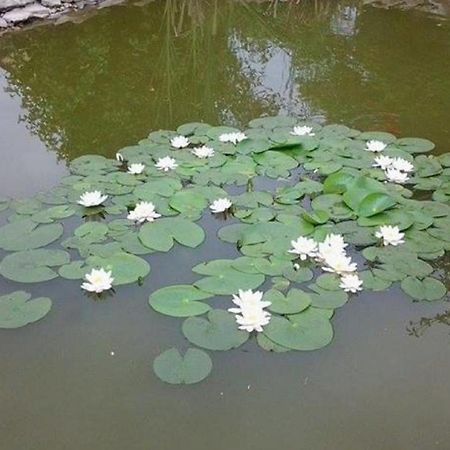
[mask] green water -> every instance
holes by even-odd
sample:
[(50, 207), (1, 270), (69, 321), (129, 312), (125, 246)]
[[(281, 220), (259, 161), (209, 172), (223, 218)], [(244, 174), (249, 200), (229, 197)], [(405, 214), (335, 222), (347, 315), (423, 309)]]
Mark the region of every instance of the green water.
[[(31, 287), (34, 295), (50, 295), (55, 301), (50, 315), (40, 322), (21, 329), (0, 331), (0, 414), (1, 448), (27, 450), (121, 450), (218, 449), (409, 450), (448, 449), (450, 410), (450, 339), (446, 316), (424, 322), (419, 338), (411, 336), (410, 323), (447, 311), (446, 303), (411, 303), (396, 287), (387, 295), (365, 293), (339, 310), (333, 320), (335, 339), (322, 351), (300, 354), (268, 354), (250, 344), (241, 350), (213, 354), (214, 371), (205, 382), (188, 388), (163, 385), (151, 372), (153, 357), (172, 345), (185, 346), (177, 320), (152, 313), (147, 304), (148, 293), (164, 285), (192, 281), (191, 266), (208, 258), (236, 256), (235, 249), (216, 241), (214, 221), (205, 221), (209, 238), (198, 251), (178, 248), (169, 255), (150, 257), (153, 270), (142, 287), (121, 287), (116, 297), (97, 303), (80, 294), (78, 283), (59, 280)], [(421, 136), (435, 141), (438, 153), (448, 151), (450, 96), (450, 26), (446, 18), (413, 11), (388, 11), (343, 1), (258, 5), (224, 1), (169, 1), (104, 9), (79, 24), (65, 23), (8, 35), (0, 38), (0, 152), (0, 187), (2, 195), (26, 196), (59, 183), (67, 160), (91, 152), (108, 155), (145, 137), (151, 129), (175, 128), (182, 123), (196, 120), (240, 126), (260, 115), (277, 113), (311, 117), (321, 122), (336, 122), (367, 130), (386, 130), (400, 136)], [(2, 278), (0, 293), (10, 292), (18, 286)]]

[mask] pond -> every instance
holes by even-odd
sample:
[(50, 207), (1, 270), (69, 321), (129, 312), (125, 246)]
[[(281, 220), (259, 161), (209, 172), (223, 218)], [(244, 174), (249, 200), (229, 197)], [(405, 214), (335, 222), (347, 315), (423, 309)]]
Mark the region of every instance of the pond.
[[(235, 246), (219, 241), (215, 235), (226, 223), (205, 213), (199, 223), (207, 232), (206, 240), (198, 249), (176, 245), (171, 252), (150, 254), (151, 273), (141, 282), (117, 287), (114, 295), (99, 300), (81, 293), (79, 280), (56, 279), (26, 286), (0, 276), (0, 296), (22, 288), (37, 297), (52, 297), (53, 308), (43, 320), (15, 330), (0, 329), (0, 421), (5, 449), (84, 449), (208, 449), (270, 449), (359, 450), (426, 449), (448, 448), (450, 410), (449, 307), (445, 301), (413, 302), (396, 284), (385, 293), (366, 291), (352, 297), (333, 317), (334, 338), (328, 346), (313, 352), (271, 353), (258, 348), (254, 341), (230, 352), (211, 352), (214, 369), (203, 383), (176, 387), (159, 381), (152, 370), (153, 359), (166, 349), (189, 347), (181, 331), (182, 320), (155, 313), (148, 305), (149, 294), (168, 285), (191, 283), (198, 278), (190, 269), (205, 260), (240, 257)], [(58, 185), (69, 172), (68, 164), (81, 156), (94, 153), (111, 158), (122, 148), (134, 145), (156, 129), (175, 130), (182, 124), (196, 121), (244, 129), (253, 118), (280, 114), (321, 125), (338, 123), (363, 131), (385, 131), (399, 137), (414, 136), (435, 142), (434, 155), (448, 152), (450, 95), (450, 27), (447, 17), (415, 10), (385, 10), (351, 1), (277, 2), (197, 1), (168, 0), (111, 7), (58, 25), (42, 26), (6, 35), (0, 39), (0, 121), (1, 147), (0, 184), (2, 197), (29, 197)], [(273, 190), (277, 179), (259, 177), (255, 182), (257, 190)], [(448, 279), (448, 261), (441, 257), (437, 271), (442, 280)], [(231, 196), (243, 191), (233, 186)], [(3, 212), (0, 224), (7, 223)]]

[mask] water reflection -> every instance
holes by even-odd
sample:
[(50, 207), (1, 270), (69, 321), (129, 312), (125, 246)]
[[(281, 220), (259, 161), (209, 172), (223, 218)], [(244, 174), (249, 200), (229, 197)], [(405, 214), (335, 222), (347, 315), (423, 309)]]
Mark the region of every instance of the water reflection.
[(358, 1), (254, 2), (183, 0), (167, 0), (104, 10), (79, 25), (68, 23), (54, 27), (43, 27), (4, 37), (0, 42), (0, 64), (4, 69), (8, 92), (22, 101), (21, 121), (62, 159), (70, 159), (90, 151), (112, 156), (120, 148), (145, 137), (149, 129), (173, 128), (182, 123), (195, 120), (240, 126), (260, 115), (281, 113), (346, 123), (361, 128), (380, 128), (400, 134), (424, 135), (442, 144), (448, 140), (449, 132), (444, 125), (446, 112), (450, 106), (450, 83), (444, 63), (450, 51), (449, 27), (445, 22), (439, 27), (427, 15), (374, 9)]
[(422, 317), (417, 321), (410, 321), (406, 328), (407, 332), (410, 336), (418, 337), (423, 336), (428, 329), (437, 324), (445, 325), (450, 326), (450, 309), (448, 309), (442, 313), (438, 313), (433, 316), (429, 317)]

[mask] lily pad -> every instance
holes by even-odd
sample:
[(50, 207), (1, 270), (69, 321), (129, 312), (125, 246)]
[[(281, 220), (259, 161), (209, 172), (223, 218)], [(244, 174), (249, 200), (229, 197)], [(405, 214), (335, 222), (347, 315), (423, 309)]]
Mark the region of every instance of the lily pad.
[(103, 268), (108, 271), (112, 271), (112, 276), (114, 279), (114, 285), (121, 285), (135, 282), (147, 276), (150, 271), (150, 265), (143, 259), (135, 255), (123, 252), (120, 252), (108, 257), (92, 256), (87, 258), (86, 262), (89, 267), (99, 268)]
[(407, 277), (402, 281), (401, 286), (402, 290), (411, 297), (416, 300), (423, 300), (432, 301), (441, 299), (445, 295), (447, 291), (445, 285), (438, 280), (434, 278), (428, 277), (422, 280), (412, 277)]
[(212, 350), (229, 350), (240, 346), (247, 341), (249, 337), (249, 333), (239, 329), (234, 316), (226, 311), (222, 310), (211, 310), (208, 314), (208, 318), (192, 317), (185, 320), (182, 327), (183, 334), (190, 342), (200, 347)]
[(173, 286), (165, 287), (156, 291), (150, 295), (149, 304), (157, 311), (163, 314), (175, 317), (187, 317), (200, 315), (206, 313), (211, 309), (210, 306), (202, 302), (198, 301), (212, 297), (212, 295), (190, 285), (177, 285)]
[(30, 323), (36, 322), (41, 319), (50, 311), (52, 304), (51, 298), (42, 297), (31, 300), (31, 294), (23, 291), (16, 291), (0, 297), (0, 328), (7, 328), (9, 329), (22, 327)]
[(308, 350), (315, 350), (323, 347), (327, 345), (331, 342), (333, 335), (333, 331), (330, 320), (310, 307), (308, 309), (298, 314), (290, 316), (287, 318), (273, 316), (268, 324), (264, 329), (264, 333), (266, 337), (279, 345), (290, 349), (307, 351)]
[(298, 313), (308, 308), (311, 303), (311, 299), (309, 295), (302, 290), (293, 288), (289, 290), (286, 296), (276, 289), (271, 289), (264, 294), (264, 301), (270, 301), (272, 304), (267, 308), (271, 311), (280, 314), (293, 314)]
[(176, 348), (171, 348), (156, 357), (153, 364), (153, 368), (156, 375), (163, 381), (170, 384), (192, 384), (197, 383), (205, 379), (210, 373), (212, 369), (212, 362), (208, 354), (201, 350), (193, 348), (188, 349), (183, 357)]
[(28, 219), (24, 219), (4, 226), (0, 228), (0, 248), (9, 251), (19, 251), (35, 249), (41, 247), (43, 247), (53, 242), (62, 236), (63, 232), (63, 226), (60, 224), (40, 225)]
[(223, 295), (229, 295), (237, 293), (240, 288), (245, 290), (258, 288), (264, 282), (265, 276), (261, 274), (244, 273), (231, 267), (225, 267), (221, 272), (215, 272), (210, 276), (201, 279), (195, 282), (194, 285), (201, 290), (214, 294)]
[(183, 245), (193, 248), (199, 246), (205, 238), (205, 234), (202, 228), (196, 224), (186, 219), (179, 217), (173, 218), (165, 218), (159, 219), (154, 222), (148, 223), (142, 226), (139, 232), (139, 238), (143, 245), (152, 249), (167, 252), (174, 246), (174, 240)]
[(53, 268), (61, 265), (68, 264), (70, 260), (70, 256), (66, 251), (59, 250), (36, 249), (38, 250), (30, 250), (9, 254), (0, 262), (0, 274), (11, 280), (24, 283), (30, 283), (46, 281), (56, 278), (58, 274)]

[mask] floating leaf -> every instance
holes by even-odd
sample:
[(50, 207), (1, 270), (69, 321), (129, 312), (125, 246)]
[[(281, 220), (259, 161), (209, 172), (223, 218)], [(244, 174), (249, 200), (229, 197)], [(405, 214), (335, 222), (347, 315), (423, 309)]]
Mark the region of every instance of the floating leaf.
[(435, 145), (430, 141), (425, 139), (419, 138), (401, 138), (396, 141), (396, 145), (410, 153), (423, 153), (428, 152), (434, 149)]
[(182, 214), (187, 218), (194, 220), (198, 219), (201, 215), (203, 210), (207, 207), (208, 203), (205, 196), (197, 192), (190, 190), (183, 191), (179, 191), (170, 199), (169, 204), (171, 207)]
[(92, 256), (87, 258), (86, 262), (88, 266), (96, 268), (103, 268), (108, 271), (112, 271), (112, 276), (114, 279), (114, 285), (121, 285), (135, 282), (144, 277), (147, 276), (150, 271), (150, 265), (143, 259), (137, 256), (123, 252), (120, 252), (108, 257)]
[(308, 294), (298, 289), (293, 288), (289, 290), (286, 296), (276, 289), (272, 289), (264, 293), (264, 301), (270, 301), (272, 304), (267, 308), (271, 311), (280, 314), (293, 314), (298, 313), (306, 309), (311, 303), (311, 299)]
[(14, 253), (7, 256), (0, 262), (0, 274), (11, 280), (24, 283), (29, 283), (47, 281), (55, 278), (59, 275), (51, 268), (69, 263), (70, 257), (68, 253), (61, 250), (54, 250), (39, 249), (35, 250), (30, 250)]
[(423, 300), (432, 301), (441, 299), (445, 295), (447, 291), (445, 285), (438, 280), (430, 277), (428, 277), (422, 280), (412, 277), (407, 277), (401, 282), (401, 287), (404, 292), (411, 297), (416, 300)]
[(0, 248), (9, 251), (18, 251), (34, 249), (45, 246), (53, 242), (63, 235), (63, 228), (61, 224), (39, 225), (31, 220), (26, 219), (2, 226), (0, 229)]
[(323, 347), (327, 345), (331, 342), (333, 335), (332, 327), (329, 320), (311, 307), (300, 313), (285, 318), (273, 316), (269, 323), (264, 329), (264, 333), (268, 339), (284, 347), (296, 350), (315, 350)]
[(68, 205), (59, 205), (61, 206), (56, 206), (40, 211), (36, 213), (31, 216), (31, 220), (37, 223), (50, 223), (55, 220), (67, 218), (75, 214), (75, 209)]
[(206, 313), (211, 309), (209, 305), (199, 301), (197, 301), (209, 298), (213, 295), (202, 291), (190, 285), (176, 285), (160, 289), (151, 294), (149, 300), (149, 304), (157, 311), (163, 314), (175, 317), (186, 317), (200, 315)]
[(211, 310), (208, 314), (208, 319), (196, 317), (191, 317), (185, 320), (182, 327), (183, 335), (192, 343), (200, 347), (212, 350), (229, 350), (238, 347), (247, 341), (249, 334), (245, 331), (239, 330), (234, 316), (226, 311), (222, 310)]
[(175, 218), (162, 218), (142, 226), (139, 232), (139, 238), (143, 245), (152, 249), (159, 251), (168, 251), (174, 246), (174, 240), (183, 245), (194, 248), (200, 245), (205, 238), (205, 234), (202, 228), (196, 224), (186, 219), (177, 217)]
[(370, 217), (375, 215), (395, 206), (396, 202), (389, 195), (382, 193), (373, 193), (368, 195), (359, 203), (358, 208), (358, 215), (362, 217)]
[(284, 347), (270, 340), (267, 336), (262, 333), (258, 333), (257, 336), (257, 342), (260, 347), (267, 351), (271, 351), (277, 353), (282, 353), (290, 351), (290, 349), (286, 347)]
[(311, 285), (308, 287), (315, 292), (310, 294), (311, 302), (312, 306), (317, 307), (315, 308), (334, 309), (343, 306), (348, 300), (348, 295), (345, 291), (341, 290), (334, 290), (332, 291), (320, 288), (320, 287), (315, 285)]
[(264, 282), (265, 278), (262, 274), (243, 273), (231, 267), (225, 267), (224, 270), (211, 276), (203, 278), (195, 282), (194, 285), (201, 290), (211, 293), (221, 295), (227, 295), (236, 294), (241, 289), (245, 290), (258, 288)]
[(192, 384), (197, 383), (205, 379), (210, 373), (212, 369), (212, 361), (207, 353), (199, 349), (189, 348), (183, 357), (176, 348), (172, 348), (167, 350), (155, 358), (153, 365), (154, 372), (161, 380), (170, 384)]
[(0, 328), (18, 328), (37, 321), (41, 319), (50, 311), (52, 304), (51, 298), (42, 297), (31, 300), (31, 294), (23, 291), (16, 291), (0, 297)]

